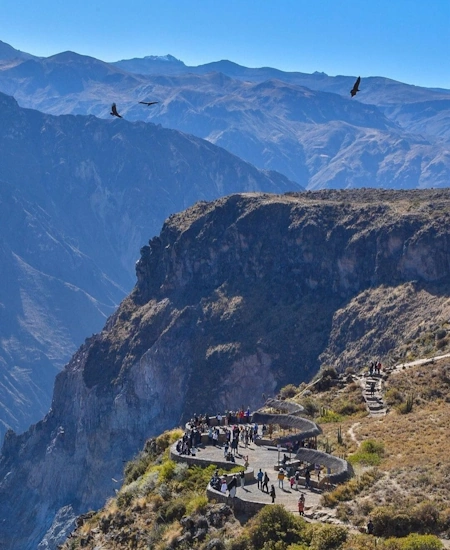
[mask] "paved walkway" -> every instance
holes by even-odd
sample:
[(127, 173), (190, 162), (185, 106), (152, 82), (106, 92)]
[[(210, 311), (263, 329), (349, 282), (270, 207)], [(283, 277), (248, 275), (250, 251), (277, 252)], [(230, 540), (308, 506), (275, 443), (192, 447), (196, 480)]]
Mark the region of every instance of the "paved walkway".
[(450, 354), (443, 354), (445, 355), (434, 356), (430, 358), (420, 359), (407, 363), (400, 363), (391, 367), (386, 367), (385, 372), (391, 372), (395, 371), (402, 370), (409, 367), (426, 364), (432, 364), (437, 361), (448, 358), (450, 358)]
[[(387, 407), (383, 398), (383, 380), (382, 375), (374, 375), (361, 376), (357, 376), (356, 379), (362, 387), (364, 401), (365, 399), (366, 407), (370, 416), (384, 416), (387, 412)], [(372, 392), (372, 384), (374, 389)]]
[[(278, 487), (277, 472), (274, 467), (278, 462), (278, 451), (264, 446), (257, 445), (250, 443), (247, 449), (240, 445), (239, 450), (242, 454), (236, 456), (236, 466), (244, 466), (245, 461), (244, 456), (248, 456), (249, 465), (254, 471), (255, 479), (251, 482), (247, 482), (244, 488), (238, 487), (236, 496), (243, 500), (271, 504), (271, 497), (266, 493), (257, 488), (257, 484), (256, 475), (260, 468), (263, 472), (267, 472), (269, 479), (269, 489), (273, 483), (276, 493), (275, 504), (283, 504), (286, 509), (294, 513), (298, 513), (297, 502), (301, 492), (305, 493), (305, 516), (312, 517), (319, 508), (323, 511), (319, 506), (319, 502), (322, 491), (315, 489), (307, 489), (303, 486), (299, 486), (298, 492), (294, 487), (291, 491), (289, 482), (286, 477), (283, 483), (284, 489)], [(197, 455), (198, 459), (207, 460), (212, 463), (217, 462), (224, 462), (224, 458), (223, 447), (219, 447), (207, 445), (198, 449)], [(312, 472), (312, 479), (317, 479), (316, 474)], [(283, 452), (282, 450), (279, 457), (282, 458)]]

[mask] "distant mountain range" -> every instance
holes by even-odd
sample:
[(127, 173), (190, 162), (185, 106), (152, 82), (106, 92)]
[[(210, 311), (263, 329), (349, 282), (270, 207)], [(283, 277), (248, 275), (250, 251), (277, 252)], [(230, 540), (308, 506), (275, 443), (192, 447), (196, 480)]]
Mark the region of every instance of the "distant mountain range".
[[(66, 52), (47, 58), (20, 59), (14, 66), (0, 67), (0, 90), (15, 97), (20, 105), (55, 114), (90, 114), (109, 118), (110, 104), (115, 101), (126, 119), (149, 121), (196, 135), (222, 147), (261, 168), (276, 170), (308, 189), (365, 187), (400, 188), (446, 187), (450, 181), (450, 91), (429, 89), (410, 85), (379, 77), (363, 78), (360, 93), (352, 100), (349, 93), (356, 76), (330, 77), (323, 73), (308, 74), (283, 72), (272, 68), (250, 69), (226, 60), (190, 68), (171, 55), (119, 61), (110, 64), (71, 52)], [(149, 108), (138, 104), (138, 100), (154, 100), (160, 103)]]
[(143, 122), (102, 120), (92, 116), (52, 116), (19, 107), (13, 98), (0, 93), (0, 440), (8, 427), (20, 432), (42, 417), (49, 409), (54, 377), (85, 338), (103, 327), (105, 321), (135, 282), (134, 265), (141, 247), (158, 232), (165, 218), (200, 200), (208, 200), (241, 191), (283, 192), (301, 188), (280, 174), (261, 171), (224, 150), (200, 139)]

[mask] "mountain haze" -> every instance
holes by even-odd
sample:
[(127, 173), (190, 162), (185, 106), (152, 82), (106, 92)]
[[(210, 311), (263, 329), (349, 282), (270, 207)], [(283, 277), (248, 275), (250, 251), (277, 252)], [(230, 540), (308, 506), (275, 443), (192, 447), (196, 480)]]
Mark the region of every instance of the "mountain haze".
[[(405, 130), (424, 134), (428, 136), (442, 136), (448, 141), (450, 137), (450, 91), (443, 89), (431, 89), (407, 84), (383, 77), (365, 77), (358, 98), (361, 102), (375, 105), (392, 120)], [(259, 83), (269, 80), (277, 80), (297, 86), (305, 87), (313, 90), (331, 92), (347, 97), (356, 77), (340, 75), (333, 77), (319, 71), (312, 74), (296, 72), (287, 72), (268, 67), (250, 68), (225, 60), (192, 67), (186, 65), (172, 56), (164, 56), (165, 61), (163, 65), (160, 58), (151, 55), (141, 59), (123, 60), (112, 64), (128, 72), (142, 74), (183, 74), (187, 73), (204, 74), (219, 72), (234, 79)], [(429, 120), (434, 121), (431, 129), (427, 130)]]
[[(347, 76), (330, 77), (322, 73), (287, 73), (270, 68), (250, 69), (225, 61), (190, 68), (171, 56), (154, 57), (110, 64), (71, 52), (65, 52), (48, 58), (26, 61), (13, 68), (0, 70), (0, 90), (14, 96), (20, 104), (54, 114), (91, 114), (109, 118), (110, 103), (117, 102), (121, 115), (130, 120), (146, 120), (198, 136), (222, 147), (261, 168), (279, 171), (308, 189), (373, 187), (406, 189), (415, 188), (446, 187), (450, 180), (450, 96), (448, 92), (412, 86), (380, 77), (363, 78), (360, 94), (352, 100), (349, 93), (355, 77)], [(141, 100), (159, 101), (149, 108), (137, 103)]]

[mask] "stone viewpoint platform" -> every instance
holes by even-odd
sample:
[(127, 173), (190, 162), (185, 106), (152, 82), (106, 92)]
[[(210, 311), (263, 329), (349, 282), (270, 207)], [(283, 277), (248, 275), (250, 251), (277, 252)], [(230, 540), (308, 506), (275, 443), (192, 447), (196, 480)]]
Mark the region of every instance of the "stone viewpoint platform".
[[(272, 502), (270, 495), (258, 488), (256, 474), (260, 469), (269, 475), (269, 486), (274, 485), (276, 493), (275, 504), (281, 504), (291, 512), (298, 513), (297, 502), (301, 492), (305, 494), (305, 516), (313, 518), (320, 507), (319, 502), (323, 489), (344, 481), (353, 476), (353, 470), (350, 464), (345, 460), (312, 448), (301, 447), (294, 453), (290, 453), (286, 444), (314, 437), (321, 433), (320, 427), (310, 420), (297, 416), (304, 410), (301, 406), (292, 402), (269, 399), (262, 408), (253, 414), (246, 424), (240, 424), (240, 426), (259, 425), (277, 425), (284, 429), (294, 429), (295, 432), (273, 440), (267, 440), (260, 437), (246, 446), (240, 442), (234, 463), (225, 460), (223, 444), (205, 444), (207, 434), (202, 433), (202, 444), (196, 448), (195, 456), (191, 455), (181, 454), (176, 450), (176, 443), (171, 447), (170, 456), (174, 461), (205, 466), (213, 464), (222, 469), (229, 470), (241, 466), (245, 471), (245, 486), (241, 488), (239, 482), (236, 495), (232, 498), (208, 485), (207, 490), (208, 499), (220, 502), (225, 502), (233, 506), (235, 510), (247, 513), (254, 513), (264, 506)], [(281, 457), (290, 454), (290, 459), (286, 464), (285, 469), (297, 469), (300, 463), (312, 466), (319, 465), (323, 468), (319, 480), (316, 471), (312, 469), (309, 489), (305, 487), (305, 478), (301, 476), (300, 481), (291, 488), (287, 476), (283, 482), (283, 487), (279, 487), (277, 476)], [(276, 414), (268, 413), (268, 408), (277, 410)], [(229, 428), (222, 425), (222, 430)]]

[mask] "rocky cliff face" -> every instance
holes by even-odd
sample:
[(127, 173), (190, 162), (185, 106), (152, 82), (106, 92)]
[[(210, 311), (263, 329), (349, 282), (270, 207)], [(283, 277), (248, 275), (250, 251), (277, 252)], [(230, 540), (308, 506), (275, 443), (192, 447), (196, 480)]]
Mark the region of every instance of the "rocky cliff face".
[(49, 409), (54, 378), (85, 338), (103, 327), (105, 320), (134, 285), (134, 264), (139, 255), (139, 248), (158, 231), (168, 214), (184, 209), (200, 199), (211, 200), (225, 194), (244, 191), (282, 192), (300, 188), (281, 175), (261, 171), (221, 149), (199, 139), (149, 124), (97, 119), (83, 116), (51, 116), (19, 107), (13, 98), (0, 94), (0, 278), (0, 442), (8, 427), (21, 432), (40, 419)]
[(141, 448), (145, 438), (181, 423), (195, 412), (214, 412), (242, 406), (259, 407), (265, 396), (273, 395), (282, 384), (310, 379), (323, 361), (341, 368), (379, 356), (384, 361), (389, 351), (422, 329), (428, 320), (448, 319), (450, 260), (450, 191), (387, 192), (364, 190), (277, 195), (259, 194), (233, 195), (211, 203), (201, 202), (166, 221), (160, 234), (142, 249), (136, 268), (138, 283), (100, 333), (87, 340), (56, 380), (52, 409), (45, 419), (20, 436), (7, 432), (0, 461), (0, 549), (32, 549), (64, 517), (67, 525), (67, 506), (76, 514), (101, 505), (120, 479), (123, 463)]

